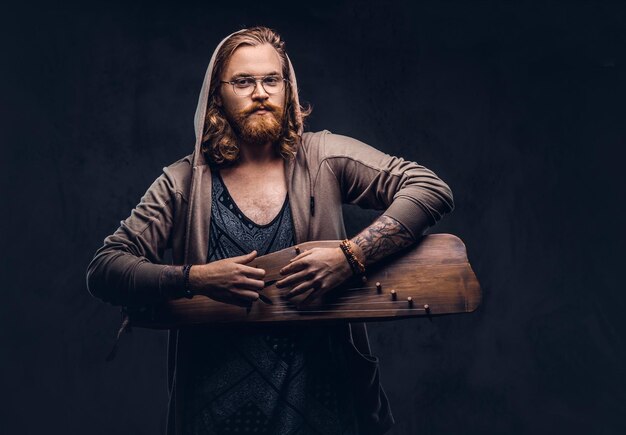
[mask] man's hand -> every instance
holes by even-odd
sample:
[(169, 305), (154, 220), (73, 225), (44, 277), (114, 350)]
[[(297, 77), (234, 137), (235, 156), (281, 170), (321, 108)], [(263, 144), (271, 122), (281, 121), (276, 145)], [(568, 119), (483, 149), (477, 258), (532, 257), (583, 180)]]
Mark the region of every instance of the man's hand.
[(248, 307), (259, 298), (258, 292), (262, 290), (265, 284), (263, 280), (266, 270), (245, 265), (258, 256), (256, 250), (248, 254), (221, 260), (202, 265), (195, 265), (191, 267), (189, 275), (189, 286), (195, 293), (209, 297), (217, 301), (223, 302), (244, 307)]
[(292, 287), (292, 290), (287, 293), (285, 297), (290, 298), (312, 290), (302, 303), (307, 303), (314, 299), (319, 297), (339, 285), (352, 276), (352, 271), (348, 262), (341, 249), (337, 248), (314, 248), (300, 254), (291, 260), (289, 264), (280, 270), (281, 275), (289, 275), (276, 283), (277, 288)]

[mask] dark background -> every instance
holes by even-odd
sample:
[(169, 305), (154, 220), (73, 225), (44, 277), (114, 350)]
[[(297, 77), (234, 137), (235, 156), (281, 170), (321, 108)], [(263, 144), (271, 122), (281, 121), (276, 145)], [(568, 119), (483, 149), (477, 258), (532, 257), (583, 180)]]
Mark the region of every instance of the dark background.
[[(376, 3), (257, 3), (183, 6), (149, 3), (103, 6), (29, 3), (19, 9), (4, 7), (1, 20), (2, 224), (1, 381), (0, 432), (10, 434), (158, 434), (164, 432), (167, 398), (165, 332), (136, 329), (123, 337), (117, 359), (104, 363), (119, 323), (118, 309), (90, 297), (85, 285), (85, 268), (102, 241), (124, 219), (162, 168), (193, 150), (193, 116), (202, 79), (212, 51), (222, 37), (242, 27), (265, 23), (283, 34), (299, 80), (302, 99), (314, 105), (308, 127), (353, 136), (387, 152), (415, 160), (433, 170), (453, 188), (457, 208), (431, 231), (460, 235), (483, 288), (484, 303), (474, 314), (371, 324), (373, 351), (381, 357), (382, 378), (398, 423), (389, 434), (458, 434), (625, 433), (626, 387), (622, 279), (625, 119), (626, 6), (619, 3), (568, 2)], [(352, 233), (368, 223), (374, 214), (349, 210), (348, 226)]]

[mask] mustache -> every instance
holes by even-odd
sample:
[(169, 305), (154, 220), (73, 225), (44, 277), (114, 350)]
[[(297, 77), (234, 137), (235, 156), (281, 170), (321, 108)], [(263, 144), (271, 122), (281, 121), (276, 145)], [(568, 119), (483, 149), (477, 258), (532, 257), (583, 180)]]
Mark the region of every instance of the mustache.
[(267, 101), (263, 103), (255, 103), (250, 106), (239, 111), (239, 116), (246, 116), (255, 112), (262, 109), (271, 112), (278, 112), (280, 109), (280, 107), (271, 103)]

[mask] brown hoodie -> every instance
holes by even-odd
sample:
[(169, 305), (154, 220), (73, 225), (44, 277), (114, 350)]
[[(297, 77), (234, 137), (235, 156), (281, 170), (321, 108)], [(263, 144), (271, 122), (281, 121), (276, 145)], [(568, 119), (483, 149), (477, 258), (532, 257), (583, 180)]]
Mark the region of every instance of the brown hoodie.
[[(165, 251), (170, 249), (174, 265), (207, 263), (211, 209), (211, 174), (209, 165), (200, 149), (211, 74), (216, 54), (227, 37), (217, 47), (208, 66), (195, 115), (196, 140), (194, 153), (163, 169), (163, 174), (154, 182), (128, 217), (113, 234), (107, 237), (87, 268), (87, 285), (92, 295), (106, 302), (122, 306), (144, 305), (170, 298), (182, 285), (181, 270), (164, 264)], [(348, 203), (379, 210), (398, 221), (418, 238), (425, 219), (432, 225), (453, 208), (452, 194), (448, 186), (431, 171), (413, 162), (390, 156), (354, 139), (323, 131), (302, 134), (302, 140), (293, 159), (286, 162), (285, 169), (296, 242), (346, 238), (341, 203)], [(363, 426), (373, 433), (384, 433), (394, 422), (378, 378), (378, 359), (371, 355), (365, 324), (346, 325), (344, 342), (351, 353), (355, 392), (359, 404)], [(172, 329), (169, 336), (168, 365), (170, 401), (167, 434), (179, 434), (177, 416), (184, 405), (176, 397), (176, 368), (179, 355), (177, 344), (185, 329)], [(296, 78), (290, 62), (290, 84), (297, 90)]]

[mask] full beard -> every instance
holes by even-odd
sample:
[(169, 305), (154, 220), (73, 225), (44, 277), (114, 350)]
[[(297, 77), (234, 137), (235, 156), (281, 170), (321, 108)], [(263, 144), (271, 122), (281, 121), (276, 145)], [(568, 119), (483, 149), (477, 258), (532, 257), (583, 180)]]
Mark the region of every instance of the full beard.
[[(283, 112), (281, 107), (272, 104), (268, 102), (261, 104), (256, 104), (233, 114), (231, 124), (239, 139), (245, 143), (254, 146), (259, 146), (264, 144), (277, 142), (281, 136)], [(269, 113), (265, 115), (255, 115), (255, 112), (262, 107)]]

